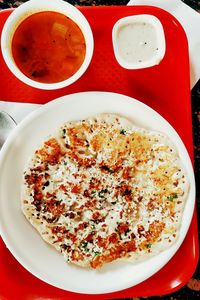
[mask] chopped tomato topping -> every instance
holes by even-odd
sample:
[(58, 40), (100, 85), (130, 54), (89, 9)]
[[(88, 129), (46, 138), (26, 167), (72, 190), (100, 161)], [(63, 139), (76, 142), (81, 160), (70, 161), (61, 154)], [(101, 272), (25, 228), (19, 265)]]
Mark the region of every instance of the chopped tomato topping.
[(86, 228), (87, 228), (87, 227), (89, 223), (87, 222), (82, 222), (84, 223), (80, 223), (78, 226), (78, 230), (82, 230)]
[(129, 229), (129, 225), (130, 224), (122, 223), (118, 225), (117, 229), (120, 234), (122, 234), (126, 233)]
[(67, 231), (65, 227), (66, 226), (55, 226), (53, 227), (52, 228), (52, 233), (54, 234), (58, 233), (65, 234)]
[(114, 244), (118, 242), (118, 235), (116, 233), (112, 233), (108, 238), (108, 240), (109, 242)]
[(83, 255), (80, 251), (76, 250), (72, 250), (72, 256), (71, 257), (72, 261), (83, 261), (84, 260), (84, 256)]
[(88, 236), (84, 239), (88, 242), (93, 242), (93, 234), (92, 233), (88, 234)]
[(154, 242), (160, 235), (160, 234), (163, 230), (165, 226), (165, 224), (163, 222), (157, 220), (153, 221), (149, 226), (149, 230), (145, 233), (145, 236), (148, 242), (149, 241)]
[(51, 199), (47, 201), (46, 202), (47, 211), (49, 211), (54, 217), (58, 217), (63, 213), (65, 208), (65, 204), (64, 203), (60, 204), (59, 201), (53, 200), (55, 199)]
[(39, 183), (40, 185), (43, 177), (42, 175), (39, 175), (34, 172), (32, 172), (31, 175), (25, 175), (25, 179), (28, 185), (36, 184), (38, 185)]
[(96, 269), (96, 268), (100, 267), (105, 263), (111, 262), (123, 256), (123, 257), (126, 256), (127, 253), (133, 252), (136, 250), (136, 246), (134, 241), (128, 241), (130, 242), (126, 242), (120, 245), (116, 245), (113, 247), (105, 251), (105, 254), (100, 255), (96, 256), (90, 264), (92, 268)]
[(71, 190), (73, 194), (74, 192), (76, 194), (80, 193), (81, 189), (82, 188), (77, 185), (74, 185)]
[(122, 175), (123, 178), (126, 179), (131, 179), (129, 178), (133, 177), (133, 168), (131, 167), (128, 167), (124, 168)]
[(59, 162), (60, 158), (61, 157), (65, 154), (64, 153), (61, 149), (61, 147), (58, 143), (55, 138), (51, 138), (51, 139), (45, 142), (43, 148), (36, 151), (36, 154), (40, 156), (42, 161), (46, 163), (49, 163), (50, 165), (54, 165)]

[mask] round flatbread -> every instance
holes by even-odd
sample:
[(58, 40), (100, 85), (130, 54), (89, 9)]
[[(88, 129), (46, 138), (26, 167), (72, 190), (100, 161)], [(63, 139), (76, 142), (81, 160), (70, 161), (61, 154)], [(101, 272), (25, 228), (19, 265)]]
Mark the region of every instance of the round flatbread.
[(101, 114), (84, 120), (65, 123), (59, 128), (58, 132), (45, 141), (33, 154), (25, 168), (22, 190), (22, 209), (25, 216), (38, 231), (44, 240), (53, 246), (64, 255), (66, 261), (83, 267), (98, 268), (117, 259), (127, 259), (133, 262), (139, 259), (144, 259), (162, 251), (174, 243), (178, 234), (185, 202), (187, 197), (189, 186), (186, 174), (177, 151), (166, 135), (138, 127), (123, 117), (112, 114)]

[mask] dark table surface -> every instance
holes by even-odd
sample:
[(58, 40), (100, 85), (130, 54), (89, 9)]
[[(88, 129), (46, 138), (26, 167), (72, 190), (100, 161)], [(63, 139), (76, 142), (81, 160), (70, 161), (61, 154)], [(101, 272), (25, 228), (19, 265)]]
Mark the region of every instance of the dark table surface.
[[(195, 173), (197, 192), (197, 210), (199, 220), (200, 218), (200, 79), (191, 92), (192, 113), (193, 123), (193, 128), (194, 150), (194, 160)], [(174, 300), (178, 299), (183, 300), (195, 300), (200, 299), (200, 261), (193, 276), (189, 281), (183, 288), (176, 292), (172, 294), (166, 296), (158, 297), (153, 296), (148, 298), (134, 298), (133, 300), (151, 299), (152, 300), (157, 299), (170, 300)], [(90, 6), (101, 5), (126, 5), (130, 0), (78, 0), (80, 1), (69, 0), (69, 2), (74, 5)], [(0, 0), (0, 9), (4, 9), (18, 6), (22, 3), (28, 0), (19, 1), (10, 0), (10, 1)], [(200, 1), (196, 0), (181, 0), (196, 10), (200, 13)], [(199, 238), (200, 236), (200, 225), (199, 227)], [(197, 28), (198, 33), (199, 28)], [(167, 1), (173, 1), (169, 0)]]

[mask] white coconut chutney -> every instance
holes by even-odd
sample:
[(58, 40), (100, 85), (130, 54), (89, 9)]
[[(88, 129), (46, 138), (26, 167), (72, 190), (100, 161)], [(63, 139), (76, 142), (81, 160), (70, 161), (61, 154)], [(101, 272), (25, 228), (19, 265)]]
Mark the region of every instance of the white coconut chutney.
[(118, 47), (120, 54), (124, 60), (131, 63), (135, 63), (139, 62), (140, 63), (146, 61), (150, 59), (155, 55), (158, 50), (158, 43), (157, 39), (158, 39), (155, 28), (150, 24), (143, 22), (136, 22), (138, 23), (129, 24), (125, 25), (119, 29), (117, 37), (117, 41)]
[(136, 15), (134, 16), (129, 16), (121, 19), (114, 25), (113, 30), (113, 44), (115, 56), (119, 64), (123, 67), (129, 69), (136, 69), (149, 67), (160, 63), (165, 53), (165, 38), (163, 28), (161, 23), (155, 16), (149, 15)]

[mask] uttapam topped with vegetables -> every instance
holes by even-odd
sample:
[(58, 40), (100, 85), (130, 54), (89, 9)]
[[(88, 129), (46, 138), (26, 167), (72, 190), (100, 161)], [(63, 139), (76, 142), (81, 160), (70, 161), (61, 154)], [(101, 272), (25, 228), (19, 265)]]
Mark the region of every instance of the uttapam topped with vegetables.
[(165, 134), (138, 127), (124, 117), (108, 113), (90, 117), (84, 120), (67, 122), (60, 127), (57, 132), (44, 141), (35, 151), (25, 167), (22, 189), (22, 196), (21, 200), (23, 213), (40, 234), (43, 239), (62, 253), (66, 262), (93, 269), (99, 268), (108, 263), (121, 259), (132, 262), (145, 259), (166, 249), (174, 243), (179, 233), (183, 211), (189, 188), (188, 178), (176, 148)]

